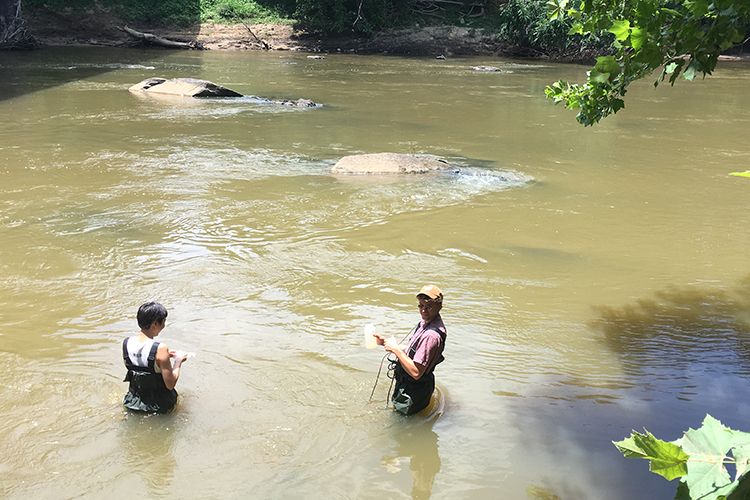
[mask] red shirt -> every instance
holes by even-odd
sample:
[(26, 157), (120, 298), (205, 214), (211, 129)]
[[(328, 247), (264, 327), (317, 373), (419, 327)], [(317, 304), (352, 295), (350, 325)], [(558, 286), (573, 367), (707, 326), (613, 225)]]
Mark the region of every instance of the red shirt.
[(425, 371), (423, 375), (430, 374), (436, 365), (444, 360), (443, 353), (445, 342), (447, 335), (447, 331), (439, 314), (430, 322), (426, 324), (422, 320), (412, 337), (406, 354), (415, 362), (426, 367)]

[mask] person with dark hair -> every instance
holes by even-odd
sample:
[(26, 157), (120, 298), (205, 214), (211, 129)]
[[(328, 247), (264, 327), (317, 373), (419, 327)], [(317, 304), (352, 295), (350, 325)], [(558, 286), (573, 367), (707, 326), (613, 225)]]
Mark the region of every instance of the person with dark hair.
[(127, 338), (122, 343), (123, 360), (128, 371), (124, 380), (129, 382), (129, 389), (123, 400), (123, 405), (132, 410), (153, 413), (167, 413), (174, 408), (178, 396), (175, 386), (179, 377), (181, 364), (186, 360), (186, 354), (168, 350), (166, 344), (153, 340), (165, 328), (168, 312), (164, 306), (156, 302), (147, 302), (140, 306), (137, 313), (137, 321), (141, 332)]
[(417, 294), (418, 304), (421, 320), (415, 329), (406, 348), (402, 348), (395, 339), (387, 339), (379, 334), (375, 334), (377, 344), (383, 345), (386, 351), (393, 354), (396, 358), (393, 362), (395, 384), (391, 398), (396, 410), (406, 415), (417, 413), (427, 407), (435, 387), (434, 368), (444, 360), (443, 353), (447, 335), (445, 326), (439, 314), (443, 304), (443, 293), (436, 285), (425, 285)]

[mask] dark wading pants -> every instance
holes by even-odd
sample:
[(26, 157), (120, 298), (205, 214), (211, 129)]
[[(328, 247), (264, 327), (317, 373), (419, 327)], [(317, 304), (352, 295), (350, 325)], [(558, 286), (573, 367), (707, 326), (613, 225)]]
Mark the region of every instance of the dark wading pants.
[(394, 374), (395, 386), (392, 396), (392, 400), (395, 410), (405, 415), (411, 415), (420, 411), (428, 405), (435, 386), (435, 380), (433, 371), (424, 375), (418, 380), (414, 379), (406, 373), (399, 363), (396, 363)]

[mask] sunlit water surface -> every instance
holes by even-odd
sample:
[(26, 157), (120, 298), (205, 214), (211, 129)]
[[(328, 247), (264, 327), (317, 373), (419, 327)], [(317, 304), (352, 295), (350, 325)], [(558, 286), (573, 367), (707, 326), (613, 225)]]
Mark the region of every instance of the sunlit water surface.
[[(320, 61), (289, 53), (148, 52), (105, 49), (53, 49), (0, 55), (4, 97), (0, 97), (0, 358), (0, 496), (11, 498), (127, 497), (176, 498), (469, 498), (620, 499), (671, 498), (675, 486), (649, 473), (644, 462), (623, 459), (610, 443), (643, 426), (669, 440), (710, 413), (729, 425), (748, 430), (746, 392), (750, 378), (749, 181), (727, 173), (750, 168), (748, 67), (724, 62), (708, 80), (655, 89), (647, 82), (629, 92), (626, 110), (591, 130), (576, 126), (573, 114), (544, 101), (543, 86), (559, 78), (581, 79), (586, 68), (531, 61), (330, 56)], [(369, 322), (400, 338), (418, 321), (414, 291), (430, 281), (445, 289), (446, 360), (435, 372), (447, 399), (445, 413), (436, 420), (404, 419), (384, 408), (389, 381), (382, 375), (372, 403), (368, 401), (382, 353), (363, 349), (362, 327)], [(168, 328), (161, 335), (170, 346), (198, 353), (182, 369), (179, 406), (172, 415), (143, 417), (124, 412), (120, 340), (135, 331), (136, 307), (153, 298), (169, 308)], [(404, 178), (334, 177), (328, 170), (346, 154), (383, 151), (439, 154), (461, 166), (462, 174)], [(213, 80), (248, 95), (272, 98), (309, 98), (324, 105), (316, 109), (290, 109), (249, 98), (215, 101), (145, 99), (126, 92), (129, 86), (149, 76), (189, 76)], [(470, 68), (482, 64), (499, 66), (499, 73), (475, 73)]]

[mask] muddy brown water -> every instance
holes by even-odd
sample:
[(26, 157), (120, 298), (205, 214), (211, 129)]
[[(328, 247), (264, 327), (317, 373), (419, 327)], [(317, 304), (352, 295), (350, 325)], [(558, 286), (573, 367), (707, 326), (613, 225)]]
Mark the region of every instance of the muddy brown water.
[[(654, 90), (647, 81), (630, 91), (626, 110), (592, 130), (576, 126), (572, 114), (543, 100), (544, 85), (559, 78), (581, 79), (586, 67), (500, 59), (418, 59), (332, 55), (317, 61), (293, 53), (158, 52), (71, 48), (0, 54), (5, 94), (0, 102), (0, 424), (0, 491), (5, 498), (141, 497), (152, 498), (668, 498), (674, 486), (649, 473), (644, 462), (623, 459), (610, 443), (643, 426), (670, 440), (709, 413), (734, 427), (748, 430), (746, 389), (750, 378), (749, 181), (727, 173), (750, 168), (748, 67), (726, 62), (707, 80)], [(418, 319), (414, 291), (428, 281), (444, 288), (448, 345), (436, 379), (446, 395), (446, 412), (436, 420), (403, 419), (383, 407), (389, 381), (381, 376), (374, 403), (367, 403), (382, 354), (362, 347), (362, 326), (371, 321), (393, 336), (404, 336)], [(169, 308), (168, 328), (161, 335), (170, 346), (198, 353), (182, 370), (179, 407), (169, 416), (142, 417), (124, 412), (120, 339), (135, 331), (135, 310), (145, 300), (158, 299)], [(333, 177), (327, 173), (337, 158), (354, 152), (432, 152), (462, 165), (460, 175), (396, 178)], [(290, 109), (246, 99), (207, 102), (140, 98), (125, 91), (134, 82), (156, 75), (203, 77), (245, 93), (272, 98), (310, 98), (325, 105), (313, 110)], [(496, 73), (473, 73), (476, 65), (498, 66)]]

